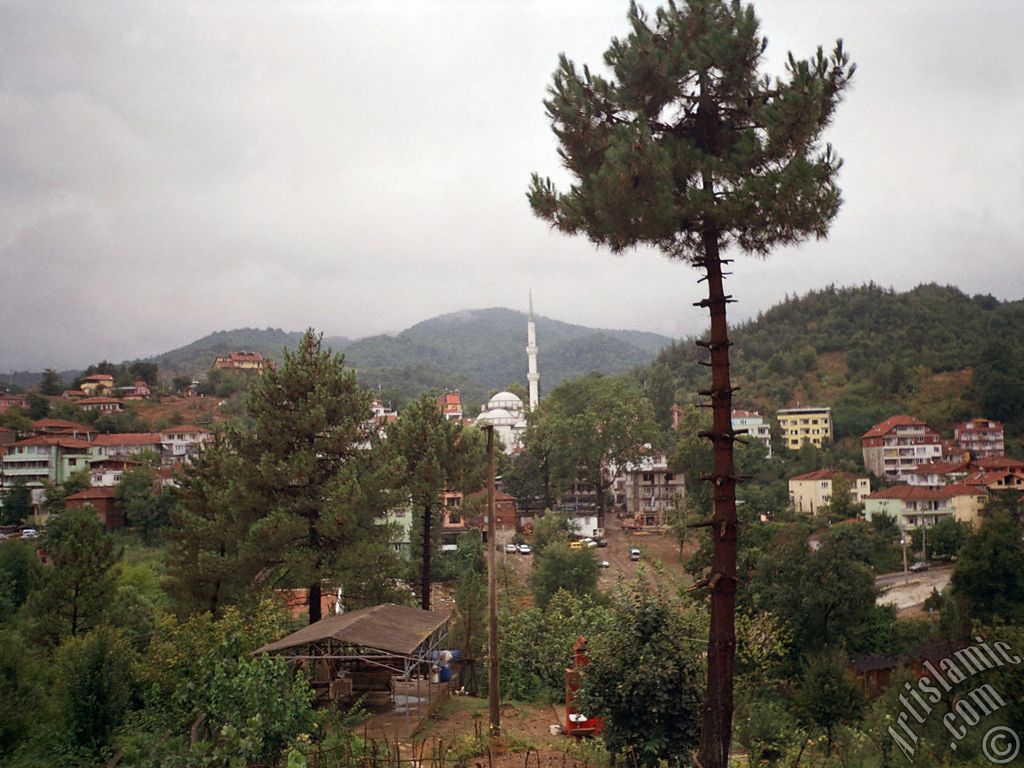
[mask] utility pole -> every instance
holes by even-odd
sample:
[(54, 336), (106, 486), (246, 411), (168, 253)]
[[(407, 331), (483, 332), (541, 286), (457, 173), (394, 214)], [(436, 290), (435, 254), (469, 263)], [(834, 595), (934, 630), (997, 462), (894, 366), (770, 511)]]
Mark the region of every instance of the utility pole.
[(488, 574), (488, 665), (489, 728), (491, 737), (500, 737), (500, 713), (499, 668), (497, 622), (496, 536), (495, 502), (494, 424), (485, 425), (487, 437), (488, 484), (487, 488)]
[(907, 536), (905, 531), (901, 534), (901, 539), (903, 562), (903, 568), (905, 579), (905, 581), (909, 581), (908, 555), (907, 554)]

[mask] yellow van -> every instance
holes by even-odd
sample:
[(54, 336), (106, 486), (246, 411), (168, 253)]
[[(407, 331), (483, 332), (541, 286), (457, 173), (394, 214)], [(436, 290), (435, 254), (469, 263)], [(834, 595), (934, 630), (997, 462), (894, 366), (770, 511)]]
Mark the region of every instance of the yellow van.
[(569, 545), (570, 549), (575, 550), (579, 550), (584, 548), (584, 545), (582, 541), (572, 541)]

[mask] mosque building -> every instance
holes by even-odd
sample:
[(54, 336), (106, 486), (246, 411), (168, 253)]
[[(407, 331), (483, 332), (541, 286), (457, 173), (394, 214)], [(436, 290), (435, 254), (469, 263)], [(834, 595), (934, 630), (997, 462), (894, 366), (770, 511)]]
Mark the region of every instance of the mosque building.
[[(522, 437), (526, 429), (526, 411), (522, 399), (511, 391), (497, 392), (483, 407), (476, 423), (486, 422), (493, 425), (495, 435), (500, 439), (506, 454), (514, 454), (521, 444)], [(534, 411), (539, 401), (539, 374), (537, 368), (537, 353), (536, 334), (531, 295), (529, 305), (527, 340), (529, 399), (529, 409)]]

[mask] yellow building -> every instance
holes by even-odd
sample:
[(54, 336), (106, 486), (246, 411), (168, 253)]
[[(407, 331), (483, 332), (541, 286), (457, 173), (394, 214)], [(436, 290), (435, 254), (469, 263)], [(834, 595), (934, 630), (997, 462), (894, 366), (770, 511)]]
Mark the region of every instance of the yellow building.
[(824, 469), (793, 477), (788, 481), (791, 505), (796, 512), (812, 515), (816, 514), (831, 501), (833, 480), (840, 475), (849, 483), (851, 501), (860, 505), (871, 492), (869, 479), (858, 477), (852, 474), (828, 469)]
[(806, 441), (820, 448), (824, 442), (831, 442), (833, 437), (831, 407), (797, 407), (777, 411), (776, 415), (780, 426), (781, 435), (787, 448), (794, 450), (799, 449)]

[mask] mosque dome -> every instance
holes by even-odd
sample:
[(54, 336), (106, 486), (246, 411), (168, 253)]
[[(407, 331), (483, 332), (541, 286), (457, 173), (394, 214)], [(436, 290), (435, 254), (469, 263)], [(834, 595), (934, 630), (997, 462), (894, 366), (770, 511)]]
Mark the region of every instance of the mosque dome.
[(512, 392), (507, 391), (503, 391), (495, 394), (488, 402), (487, 408), (490, 410), (498, 408), (513, 411), (523, 411), (523, 403), (522, 399)]

